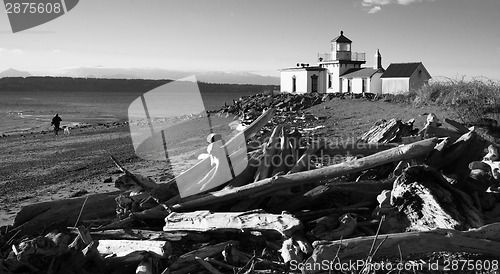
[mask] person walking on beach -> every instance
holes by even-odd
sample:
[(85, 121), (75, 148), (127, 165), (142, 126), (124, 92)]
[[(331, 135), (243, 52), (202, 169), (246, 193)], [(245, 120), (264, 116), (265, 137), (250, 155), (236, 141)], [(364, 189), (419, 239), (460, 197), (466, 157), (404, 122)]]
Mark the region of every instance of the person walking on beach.
[(58, 131), (60, 130), (60, 124), (62, 120), (58, 115), (57, 113), (52, 119), (51, 125), (55, 126), (54, 127), (55, 136), (56, 135), (58, 135)]

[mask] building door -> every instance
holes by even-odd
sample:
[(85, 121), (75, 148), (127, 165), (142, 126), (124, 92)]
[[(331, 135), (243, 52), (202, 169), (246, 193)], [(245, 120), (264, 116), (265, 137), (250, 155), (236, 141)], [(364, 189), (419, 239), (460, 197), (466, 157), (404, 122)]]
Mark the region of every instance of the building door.
[(318, 92), (318, 76), (316, 75), (312, 75), (311, 78), (311, 92)]
[(351, 79), (348, 79), (347, 82), (347, 93), (351, 93), (352, 91), (352, 83)]
[(296, 77), (295, 74), (292, 78), (292, 92), (296, 92)]

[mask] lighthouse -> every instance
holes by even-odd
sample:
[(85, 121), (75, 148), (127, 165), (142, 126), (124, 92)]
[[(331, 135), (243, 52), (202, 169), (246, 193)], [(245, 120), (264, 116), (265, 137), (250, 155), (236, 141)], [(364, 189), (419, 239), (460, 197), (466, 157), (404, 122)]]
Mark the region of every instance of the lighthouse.
[(327, 92), (342, 92), (343, 87), (339, 77), (351, 69), (359, 68), (366, 63), (365, 58), (365, 53), (352, 52), (351, 48), (352, 42), (350, 39), (345, 36), (343, 31), (341, 31), (340, 35), (331, 40), (331, 44), (330, 53), (318, 55), (318, 65), (327, 69), (327, 75), (326, 80)]

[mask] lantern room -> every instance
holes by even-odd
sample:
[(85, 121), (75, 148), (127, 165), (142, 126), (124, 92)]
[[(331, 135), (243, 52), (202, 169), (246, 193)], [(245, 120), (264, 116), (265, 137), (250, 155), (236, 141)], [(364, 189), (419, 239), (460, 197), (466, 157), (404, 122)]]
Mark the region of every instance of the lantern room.
[(333, 60), (351, 60), (351, 45), (352, 41), (343, 35), (343, 31), (341, 31), (339, 36), (335, 38), (331, 41), (331, 56), (333, 57), (337, 57)]

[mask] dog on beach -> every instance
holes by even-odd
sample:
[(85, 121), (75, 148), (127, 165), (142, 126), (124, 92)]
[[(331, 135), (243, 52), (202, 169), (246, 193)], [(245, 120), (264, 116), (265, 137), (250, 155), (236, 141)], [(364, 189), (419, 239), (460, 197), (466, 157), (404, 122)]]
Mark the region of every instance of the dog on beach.
[(63, 126), (62, 128), (64, 135), (69, 135), (70, 133), (70, 127), (67, 126)]

